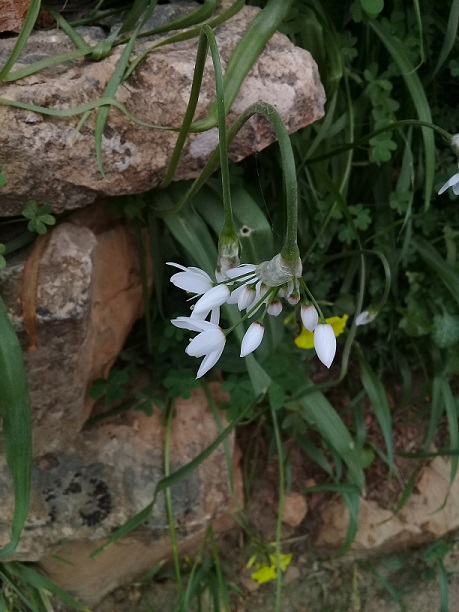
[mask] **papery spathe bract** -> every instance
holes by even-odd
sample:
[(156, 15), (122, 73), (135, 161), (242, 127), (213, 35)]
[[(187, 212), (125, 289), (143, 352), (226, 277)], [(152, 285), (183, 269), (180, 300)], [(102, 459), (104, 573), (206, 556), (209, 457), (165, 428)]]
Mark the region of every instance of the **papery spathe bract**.
[(312, 304), (308, 305), (301, 305), (301, 319), (304, 326), (308, 331), (313, 332), (315, 328), (318, 323), (318, 313), (315, 307)]
[(328, 368), (331, 366), (336, 353), (336, 339), (334, 331), (331, 325), (327, 323), (320, 323), (315, 327), (314, 334), (314, 346), (317, 356), (322, 363)]
[(242, 341), (241, 345), (241, 349), (240, 356), (244, 357), (256, 350), (261, 343), (263, 338), (264, 332), (264, 326), (257, 321), (250, 325), (245, 334)]

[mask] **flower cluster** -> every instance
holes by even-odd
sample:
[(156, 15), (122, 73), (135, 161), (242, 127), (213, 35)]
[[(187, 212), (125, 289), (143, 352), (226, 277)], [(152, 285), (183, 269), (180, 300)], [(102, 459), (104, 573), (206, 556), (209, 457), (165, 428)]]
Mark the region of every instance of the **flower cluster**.
[[(234, 268), (220, 269), (217, 275), (217, 282), (213, 281), (207, 273), (197, 267), (187, 267), (171, 262), (167, 264), (180, 269), (170, 279), (174, 285), (198, 298), (193, 307), (190, 316), (181, 316), (172, 320), (173, 326), (197, 333), (187, 346), (186, 353), (191, 356), (203, 358), (197, 373), (197, 378), (201, 377), (215, 365), (223, 353), (227, 336), (235, 327), (224, 330), (220, 327), (220, 308), (225, 304), (235, 304), (242, 314), (240, 322), (254, 315), (261, 310), (257, 320), (248, 327), (241, 344), (240, 356), (245, 357), (254, 351), (261, 344), (265, 329), (262, 321), (265, 315), (278, 316), (283, 308), (281, 300), (285, 299), (290, 305), (295, 305), (301, 300), (301, 263), (299, 259), (291, 264), (278, 255), (271, 260), (258, 265), (244, 264)], [(314, 304), (302, 305), (301, 312), (302, 322), (307, 329), (314, 333), (314, 347), (321, 362), (329, 368), (336, 352), (336, 339), (332, 326), (320, 318)]]

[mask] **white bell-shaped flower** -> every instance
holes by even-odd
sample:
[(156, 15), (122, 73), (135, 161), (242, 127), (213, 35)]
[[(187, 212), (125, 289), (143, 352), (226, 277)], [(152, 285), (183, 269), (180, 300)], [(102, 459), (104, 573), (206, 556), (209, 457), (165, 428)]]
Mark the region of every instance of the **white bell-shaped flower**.
[(260, 322), (256, 321), (250, 325), (245, 334), (242, 341), (241, 345), (241, 349), (240, 356), (244, 357), (253, 352), (261, 344), (263, 337), (265, 328)]
[(314, 332), (314, 346), (317, 356), (322, 363), (328, 368), (331, 366), (336, 353), (336, 338), (332, 326), (327, 323), (320, 323), (316, 325)]
[(282, 311), (282, 304), (279, 300), (275, 300), (270, 303), (267, 310), (267, 311), (269, 315), (277, 317)]
[(318, 323), (318, 314), (316, 308), (312, 304), (308, 305), (301, 305), (301, 319), (304, 326), (308, 331), (313, 332), (316, 327)]

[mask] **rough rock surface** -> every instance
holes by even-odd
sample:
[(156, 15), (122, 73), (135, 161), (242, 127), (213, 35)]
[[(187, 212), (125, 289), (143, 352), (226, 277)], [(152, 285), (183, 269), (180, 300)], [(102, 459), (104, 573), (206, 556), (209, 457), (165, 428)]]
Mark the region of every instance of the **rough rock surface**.
[[(82, 207), (91, 203), (101, 194), (114, 195), (145, 192), (158, 185), (165, 175), (176, 138), (175, 132), (146, 128), (134, 123), (117, 109), (111, 108), (102, 139), (104, 178), (100, 173), (96, 161), (94, 132), (96, 113), (92, 113), (79, 132), (74, 133), (81, 116), (57, 118), (0, 104), (0, 163), (8, 182), (2, 189), (1, 216), (19, 214), (29, 198), (51, 205), (55, 212)], [(263, 100), (274, 105), (283, 117), (289, 132), (294, 132), (323, 116), (324, 94), (315, 62), (307, 51), (297, 48), (283, 35), (275, 33), (247, 77), (229, 115), (231, 120), (252, 103)], [(150, 53), (126, 82), (117, 89), (116, 98), (136, 117), (151, 124), (176, 127), (181, 125), (187, 104), (192, 80), (197, 43), (195, 39), (163, 46)], [(0, 97), (55, 109), (70, 109), (101, 97), (121, 55), (123, 47), (119, 46), (105, 59), (95, 62), (81, 58), (0, 86)], [(49, 56), (74, 50), (71, 40), (60, 30), (34, 32), (15, 67), (19, 69)], [(215, 129), (190, 136), (176, 175), (177, 180), (196, 177), (219, 140)], [(229, 149), (232, 159), (238, 160), (274, 142), (274, 134), (264, 117), (253, 117)], [(223, 66), (257, 12), (254, 7), (244, 7), (235, 17), (217, 28), (216, 35)], [(215, 90), (212, 63), (208, 60), (195, 119), (204, 118), (215, 96)], [(94, 45), (105, 37), (100, 27), (85, 27), (78, 30), (89, 44)], [(14, 43), (12, 39), (0, 40), (0, 63), (6, 58)], [(153, 44), (151, 39), (140, 39), (135, 50), (137, 55)], [(164, 21), (164, 12), (172, 10), (170, 6), (158, 6), (155, 12), (157, 21)]]
[(30, 0), (0, 0), (0, 32), (18, 32), (20, 31), (30, 4)]
[[(372, 501), (360, 499), (359, 526), (351, 549), (358, 551), (395, 548), (404, 545), (413, 545), (437, 539), (459, 527), (459, 474), (450, 486), (451, 463), (441, 457), (437, 457), (423, 469), (416, 485), (417, 493), (412, 493), (407, 502), (397, 515)], [(344, 503), (337, 500), (321, 509), (321, 526), (316, 541), (317, 546), (340, 547), (344, 542), (349, 522), (349, 513)]]
[[(135, 320), (141, 316), (143, 308), (142, 292), (133, 237), (125, 224), (111, 220), (99, 209), (94, 209), (91, 222), (83, 213), (72, 223), (62, 223), (53, 230), (40, 262), (38, 275), (36, 308), (38, 328), (38, 348), (33, 352), (25, 352), (33, 419), (34, 456), (65, 447), (78, 434), (89, 415), (93, 402), (88, 396), (88, 387), (96, 377), (105, 376), (119, 352)], [(20, 254), (0, 274), (0, 289), (12, 321), (25, 350), (30, 342), (23, 327), (21, 295), (25, 255)]]
[[(144, 522), (141, 529), (91, 561), (88, 555), (117, 527), (148, 505), (152, 500), (155, 486), (164, 474), (164, 428), (162, 415), (157, 408), (151, 418), (139, 412), (128, 413), (92, 430), (85, 430), (76, 437), (73, 443), (35, 459), (32, 480), (31, 510), (19, 546), (13, 558), (23, 560), (41, 560), (42, 566), (52, 577), (91, 604), (110, 590), (145, 571), (154, 564), (170, 557), (170, 545), (164, 495), (160, 494), (150, 518)], [(216, 527), (221, 529), (229, 527), (229, 521), (224, 519), (225, 512), (232, 504), (228, 486), (229, 478), (224, 449), (222, 445), (195, 470), (171, 489), (172, 503), (179, 541), (186, 547), (201, 537), (210, 519), (221, 518)], [(219, 431), (203, 391), (199, 388), (189, 400), (177, 400), (171, 438), (170, 466), (173, 471), (189, 462), (209, 445), (218, 435)], [(0, 519), (0, 546), (6, 543), (13, 504), (4, 502)], [(8, 492), (9, 478), (4, 464), (0, 470), (0, 490)], [(235, 491), (240, 490), (240, 474), (235, 465)], [(234, 441), (232, 435), (228, 439), (228, 448), (231, 455)], [(55, 554), (73, 564), (56, 560)], [(5, 494), (1, 500), (11, 500), (11, 495)], [(214, 387), (217, 401), (219, 391)]]

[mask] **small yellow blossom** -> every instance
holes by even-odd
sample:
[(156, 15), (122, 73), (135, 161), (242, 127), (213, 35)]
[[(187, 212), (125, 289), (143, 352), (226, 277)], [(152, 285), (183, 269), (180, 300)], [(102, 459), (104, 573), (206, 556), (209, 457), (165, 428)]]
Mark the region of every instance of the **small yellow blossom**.
[[(295, 340), (295, 344), (300, 348), (306, 349), (310, 349), (314, 348), (314, 332), (310, 332), (303, 326), (302, 330), (299, 336)], [(332, 326), (334, 333), (336, 337), (343, 333), (345, 327), (348, 319), (348, 315), (346, 314), (341, 317), (334, 316), (326, 319), (325, 321)]]
[[(257, 562), (255, 555), (251, 557), (246, 567), (249, 569), (253, 566), (258, 570), (251, 574), (251, 578), (260, 585), (269, 581), (276, 579), (277, 575), (276, 571), (277, 567), (275, 554), (270, 554), (269, 557), (270, 565)], [(285, 572), (292, 559), (293, 554), (280, 554), (279, 564), (281, 571)]]

